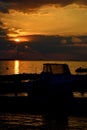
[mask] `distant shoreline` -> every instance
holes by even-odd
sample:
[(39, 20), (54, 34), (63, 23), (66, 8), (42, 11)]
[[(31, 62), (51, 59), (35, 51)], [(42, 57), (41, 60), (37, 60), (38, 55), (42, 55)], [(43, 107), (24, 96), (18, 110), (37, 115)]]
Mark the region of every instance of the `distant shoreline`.
[(2, 61), (11, 61), (15, 60), (24, 61), (64, 61), (68, 62), (66, 61), (70, 62), (68, 61), (76, 62), (74, 61), (79, 62), (87, 62), (87, 60), (71, 60), (73, 59), (69, 60), (53, 60), (41, 59), (34, 60), (33, 58), (33, 60), (29, 59), (0, 59)]

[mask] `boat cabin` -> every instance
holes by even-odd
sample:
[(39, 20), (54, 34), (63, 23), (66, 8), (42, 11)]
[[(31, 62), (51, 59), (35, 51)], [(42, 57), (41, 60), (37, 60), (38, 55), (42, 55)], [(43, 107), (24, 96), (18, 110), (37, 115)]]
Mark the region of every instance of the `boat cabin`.
[(50, 63), (46, 63), (44, 64), (43, 65), (43, 73), (47, 73), (56, 74), (70, 74), (70, 72), (69, 68), (67, 64), (62, 64)]

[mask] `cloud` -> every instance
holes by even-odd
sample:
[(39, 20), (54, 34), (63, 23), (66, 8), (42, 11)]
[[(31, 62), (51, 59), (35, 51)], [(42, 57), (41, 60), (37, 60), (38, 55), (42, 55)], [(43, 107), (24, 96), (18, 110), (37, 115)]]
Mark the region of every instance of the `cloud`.
[[(28, 46), (29, 44), (29, 47), (33, 50), (35, 50), (41, 53), (45, 54), (48, 53), (46, 54), (51, 53), (58, 53), (58, 54), (62, 52), (66, 53), (67, 52), (71, 53), (71, 52), (75, 50), (75, 48), (81, 48), (81, 50), (83, 46), (84, 48), (87, 47), (87, 36), (76, 36), (78, 37), (70, 36), (65, 37), (63, 36), (55, 36), (39, 35), (33, 35), (31, 39), (36, 39), (26, 44)], [(27, 50), (28, 52), (28, 49)]]
[(4, 32), (2, 28), (0, 28), (0, 36), (1, 38), (4, 34)]
[(87, 5), (87, 0), (25, 0), (27, 1), (23, 0), (19, 1), (21, 0), (3, 0), (5, 1), (1, 0), (0, 1), (1, 1), (0, 4), (0, 11), (4, 13), (8, 13), (9, 8), (10, 9), (13, 9), (24, 12), (27, 12), (28, 9), (30, 12), (35, 10), (43, 6), (48, 5), (55, 5), (56, 7), (59, 6), (66, 6), (70, 4), (75, 3), (82, 5), (86, 5), (85, 6)]
[(9, 7), (8, 3), (4, 2), (0, 2), (0, 12), (4, 13), (8, 13), (9, 12), (8, 9), (9, 11)]
[(2, 29), (3, 23), (4, 22), (0, 21), (0, 37), (3, 37), (4, 33), (4, 30)]
[(6, 30), (0, 27), (0, 38), (5, 38), (6, 36)]
[(80, 38), (76, 37), (72, 37), (72, 42), (77, 43), (81, 43), (82, 42)]
[[(71, 59), (78, 60), (87, 60), (87, 36), (79, 36), (75, 37), (69, 36), (70, 37), (58, 36), (54, 36), (38, 35), (34, 35), (30, 37), (35, 40), (19, 43), (21, 44), (15, 44), (14, 42), (10, 41), (8, 41), (5, 39), (0, 40), (0, 59), (18, 59), (28, 59), (33, 60), (37, 59), (37, 60), (41, 59), (48, 60), (67, 60)], [(85, 44), (83, 44), (83, 41), (85, 41)], [(77, 46), (77, 44), (78, 40), (79, 42)], [(73, 43), (72, 41), (73, 38)]]
[(2, 21), (0, 21), (0, 38), (5, 38), (7, 33), (7, 29), (4, 29), (3, 27), (4, 25)]
[[(1, 20), (0, 23), (0, 38), (8, 38), (7, 37), (7, 35), (8, 29), (4, 27), (4, 24)], [(1, 40), (2, 39), (0, 39), (0, 40)]]
[(4, 24), (2, 23), (4, 22), (0, 21), (0, 27)]

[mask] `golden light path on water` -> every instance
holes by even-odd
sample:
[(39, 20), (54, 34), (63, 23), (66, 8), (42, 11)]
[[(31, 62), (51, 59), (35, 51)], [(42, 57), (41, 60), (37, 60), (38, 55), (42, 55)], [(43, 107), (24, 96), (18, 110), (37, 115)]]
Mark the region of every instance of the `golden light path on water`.
[[(14, 74), (19, 74), (19, 67), (20, 63), (19, 65), (19, 60), (15, 60), (14, 63)], [(28, 93), (26, 92), (22, 92), (17, 94), (19, 95), (17, 96), (28, 96)]]
[(19, 74), (19, 62), (20, 61), (16, 60), (14, 62), (14, 74)]

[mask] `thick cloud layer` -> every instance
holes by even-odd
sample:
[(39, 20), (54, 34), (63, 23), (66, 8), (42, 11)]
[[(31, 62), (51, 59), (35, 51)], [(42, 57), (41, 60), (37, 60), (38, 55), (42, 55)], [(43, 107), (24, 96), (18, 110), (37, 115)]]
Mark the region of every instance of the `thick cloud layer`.
[(87, 3), (87, 0), (25, 0), (27, 1), (23, 0), (3, 0), (5, 1), (1, 0), (0, 1), (0, 11), (4, 13), (8, 13), (9, 8), (10, 9), (13, 9), (24, 12), (28, 12), (26, 11), (28, 10), (32, 11), (37, 9), (43, 6), (47, 5), (64, 6), (74, 3), (80, 4), (81, 5), (85, 5), (86, 7)]
[(4, 13), (8, 13), (9, 11), (8, 12), (9, 8), (9, 5), (5, 2), (0, 2), (0, 12)]
[[(62, 36), (55, 36), (33, 35), (35, 36), (31, 36), (37, 40), (33, 41), (32, 41), (28, 43), (28, 42), (24, 44), (20, 44), (18, 48), (18, 52), (22, 52), (22, 53), (24, 52), (28, 54), (29, 55), (31, 54), (32, 55), (31, 60), (33, 56), (35, 58), (39, 60), (41, 55), (41, 59), (48, 60), (68, 60), (72, 59), (77, 60), (87, 60), (87, 36), (79, 36), (75, 37), (71, 36), (66, 37)], [(62, 42), (62, 41), (66, 41), (67, 42)], [(27, 45), (27, 49), (26, 47)]]
[(15, 44), (15, 43), (11, 41), (7, 41), (7, 40), (2, 38), (0, 41), (0, 59), (22, 59), (37, 60), (41, 59), (48, 60), (71, 60), (69, 59), (78, 60), (87, 60), (87, 36), (80, 36), (76, 37), (68, 36), (70, 37), (55, 36), (51, 36), (37, 35), (33, 35), (35, 36), (30, 36), (37, 40), (27, 42), (23, 42), (20, 44)]

